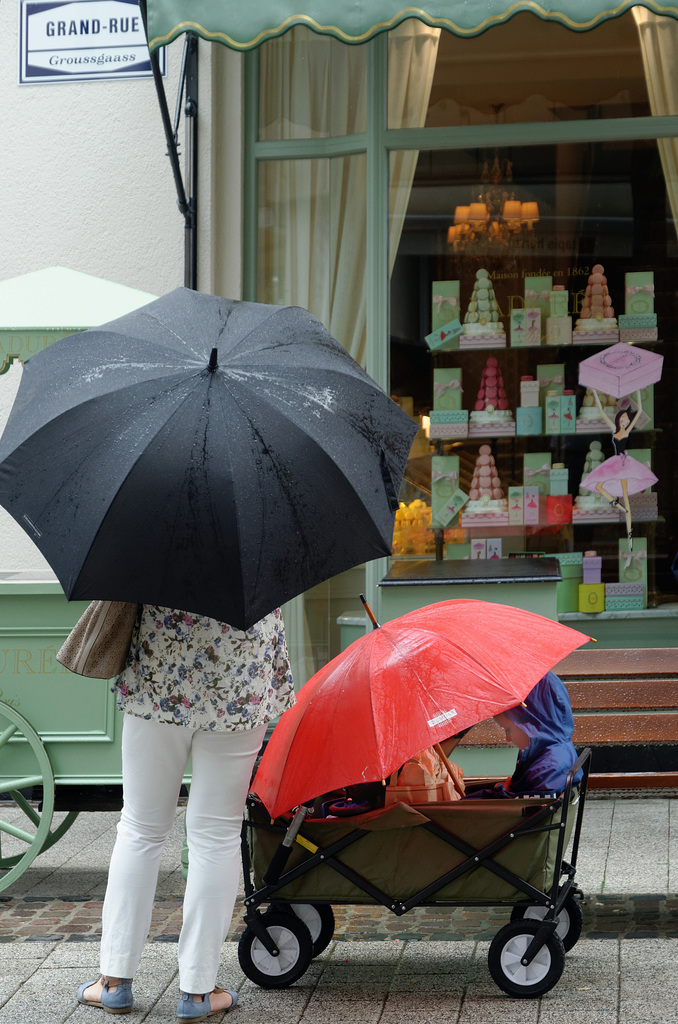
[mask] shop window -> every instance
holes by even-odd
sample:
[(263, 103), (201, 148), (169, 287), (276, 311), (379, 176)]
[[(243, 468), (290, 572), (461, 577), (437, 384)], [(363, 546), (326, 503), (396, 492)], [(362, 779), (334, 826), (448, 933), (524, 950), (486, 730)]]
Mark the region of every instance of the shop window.
[[(527, 13), (518, 14), (506, 23), (473, 38), (461, 38), (446, 32), (441, 33), (436, 55), (421, 57), (431, 62), (432, 84), (424, 122), (427, 127), (554, 122), (676, 114), (678, 106), (672, 63), (678, 40), (678, 23), (638, 7), (623, 16), (609, 20), (588, 32), (575, 32)], [(415, 127), (408, 112), (394, 95), (389, 106), (389, 128)], [(391, 46), (390, 57), (397, 59), (397, 49)]]
[[(678, 619), (678, 581), (671, 568), (678, 544), (678, 482), (675, 472), (676, 409), (672, 384), (678, 370), (675, 213), (678, 178), (673, 140), (635, 141), (420, 153), (410, 187), (396, 173), (398, 154), (392, 154), (391, 206), (406, 207), (405, 217), (394, 225), (399, 242), (391, 280), (391, 389), (395, 398), (422, 424), (405, 477), (393, 553), (399, 559), (511, 558), (542, 554), (557, 555), (568, 584), (562, 586), (558, 612), (610, 646), (666, 646)], [(629, 555), (626, 518), (603, 494), (580, 488), (583, 477), (601, 461), (613, 455), (611, 432), (579, 379), (579, 363), (619, 340), (623, 339), (665, 358), (661, 380), (641, 392), (642, 413), (628, 441), (628, 451), (655, 474), (658, 481), (630, 498), (633, 548)], [(583, 625), (583, 556), (602, 559), (589, 579), (599, 587), (591, 612), (602, 612), (607, 584), (634, 583), (629, 592), (612, 585), (604, 615)], [(583, 312), (593, 291), (592, 279), (608, 313), (590, 331)], [(493, 481), (486, 502), (478, 482), (478, 455), (489, 445)], [(634, 387), (630, 398), (600, 397), (608, 418), (636, 398)], [(539, 310), (536, 332), (526, 335), (526, 308)], [(471, 202), (483, 203), (487, 217), (472, 217)], [(527, 485), (536, 507), (526, 512)]]

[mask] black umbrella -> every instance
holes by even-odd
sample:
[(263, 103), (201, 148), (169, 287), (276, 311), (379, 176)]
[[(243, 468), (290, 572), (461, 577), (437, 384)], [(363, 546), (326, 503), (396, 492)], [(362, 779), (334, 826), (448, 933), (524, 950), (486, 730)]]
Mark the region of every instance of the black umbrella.
[(28, 361), (0, 446), (0, 501), (34, 541), (56, 573), (68, 598), (140, 601), (207, 614), (244, 629), (284, 601), (350, 567), (390, 552), (398, 491), (416, 426), (305, 309), (232, 301), (181, 288), (105, 326), (60, 340)]

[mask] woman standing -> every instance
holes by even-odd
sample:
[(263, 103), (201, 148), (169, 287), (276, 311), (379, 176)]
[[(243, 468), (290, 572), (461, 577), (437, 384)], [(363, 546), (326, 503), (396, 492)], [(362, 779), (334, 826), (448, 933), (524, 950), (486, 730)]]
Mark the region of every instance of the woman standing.
[(186, 816), (189, 865), (178, 950), (180, 995), (177, 1010), (179, 1020), (199, 1021), (235, 1006), (237, 994), (215, 986), (222, 945), (230, 924), (238, 886), (242, 818), (253, 767), (269, 722), (295, 702), (282, 616), (278, 608), (245, 632), (208, 617), (150, 605), (141, 607), (125, 669), (116, 681), (118, 708), (125, 712), (122, 739), (123, 806), (110, 866), (102, 917), (101, 978), (80, 986), (78, 1000), (116, 1014), (133, 1010), (132, 983), (149, 930), (161, 853), (175, 818), (179, 791), (190, 757), (192, 761), (192, 778)]
[(581, 481), (581, 486), (590, 491), (595, 490), (607, 498), (611, 506), (620, 508), (625, 512), (629, 547), (630, 552), (633, 544), (629, 495), (642, 491), (656, 483), (658, 479), (651, 470), (626, 452), (627, 440), (642, 412), (640, 391), (636, 392), (637, 410), (632, 420), (625, 409), (618, 411), (613, 422), (604, 411), (598, 393), (594, 388), (594, 397), (600, 413), (611, 429), (614, 455), (599, 465)]

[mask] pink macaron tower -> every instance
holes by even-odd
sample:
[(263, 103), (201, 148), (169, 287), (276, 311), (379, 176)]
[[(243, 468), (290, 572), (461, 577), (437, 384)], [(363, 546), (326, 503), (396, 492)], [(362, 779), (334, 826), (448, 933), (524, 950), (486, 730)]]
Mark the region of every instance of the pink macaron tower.
[(477, 456), (469, 496), (471, 502), (479, 502), (485, 505), (489, 505), (490, 501), (496, 502), (505, 498), (490, 445), (481, 445)]
[(504, 412), (510, 408), (504, 387), (503, 378), (495, 357), (491, 356), (487, 359), (486, 364), (482, 372), (481, 383), (474, 408), (475, 412), (482, 412), (491, 413), (497, 411)]
[(589, 277), (579, 316), (575, 326), (575, 331), (590, 333), (601, 331), (608, 332), (617, 330), (617, 322), (603, 266), (595, 264)]

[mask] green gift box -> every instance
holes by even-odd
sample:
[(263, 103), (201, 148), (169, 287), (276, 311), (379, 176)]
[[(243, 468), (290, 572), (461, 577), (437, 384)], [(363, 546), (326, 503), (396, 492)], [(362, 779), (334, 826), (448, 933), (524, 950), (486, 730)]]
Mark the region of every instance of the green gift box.
[(524, 279), (524, 285), (525, 303), (526, 307), (535, 307), (540, 309), (541, 313), (541, 332), (543, 337), (545, 333), (546, 321), (550, 314), (550, 298), (552, 290), (552, 276), (526, 276)]
[(543, 411), (540, 407), (535, 408), (529, 407), (518, 407), (516, 414), (516, 435), (542, 435)]
[(462, 405), (462, 370), (458, 367), (433, 369), (433, 409), (437, 411), (461, 410)]
[(568, 494), (568, 486), (569, 472), (567, 468), (551, 468), (549, 476), (550, 495), (560, 496)]
[(527, 328), (526, 313), (525, 309), (516, 307), (511, 310), (510, 315), (510, 347), (526, 347), (526, 336)]
[(563, 288), (551, 291), (549, 297), (549, 317), (554, 318), (568, 317), (569, 292)]
[(450, 544), (445, 545), (445, 558), (452, 560), (471, 560), (471, 542), (466, 543)]
[(654, 271), (646, 272), (631, 272), (625, 274), (625, 311), (626, 315), (635, 314), (645, 314), (654, 312)]
[(578, 590), (579, 612), (586, 613), (599, 613), (605, 610), (605, 591), (604, 584), (578, 584)]
[(558, 613), (579, 612), (579, 586), (583, 581), (582, 564), (564, 564), (560, 557), (556, 555), (559, 561), (562, 580), (556, 584), (556, 600)]
[(444, 327), (459, 317), (460, 303), (460, 283), (457, 279), (450, 281), (432, 281), (432, 306), (431, 331), (435, 332)]
[(549, 391), (555, 391), (558, 395), (562, 395), (564, 388), (564, 363), (557, 364), (538, 364), (536, 373), (539, 384), (540, 405), (543, 407), (545, 403), (546, 393)]
[(539, 452), (535, 453), (525, 453), (523, 457), (523, 482), (524, 486), (538, 487), (540, 495), (548, 495), (550, 486), (550, 476), (552, 457), (550, 452)]
[(436, 527), (446, 527), (456, 513), (449, 511), (448, 507), (459, 484), (459, 456), (433, 456), (431, 460), (431, 501), (432, 511), (431, 526)]
[(618, 543), (619, 559), (619, 582), (641, 583), (643, 587), (643, 607), (647, 607), (647, 538), (633, 538), (633, 551), (629, 551), (628, 539), (620, 539)]
[(510, 486), (508, 489), (508, 511), (509, 525), (523, 525), (524, 519), (524, 490), (522, 486)]
[(436, 351), (440, 352), (449, 351), (454, 351), (459, 349), (459, 339), (463, 329), (462, 325), (458, 319), (451, 321), (432, 333), (425, 336), (425, 339), (431, 351)]
[(572, 322), (570, 317), (566, 316), (550, 316), (546, 322), (546, 344), (554, 346), (568, 345), (572, 344)]
[(468, 410), (430, 410), (429, 415), (430, 423), (439, 425), (446, 424), (460, 424), (468, 422)]

